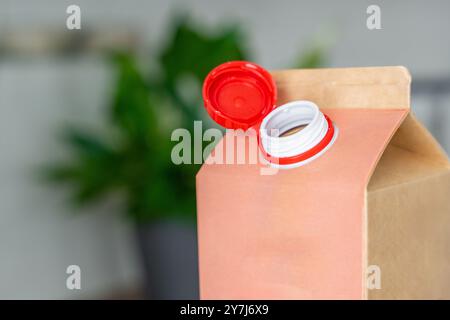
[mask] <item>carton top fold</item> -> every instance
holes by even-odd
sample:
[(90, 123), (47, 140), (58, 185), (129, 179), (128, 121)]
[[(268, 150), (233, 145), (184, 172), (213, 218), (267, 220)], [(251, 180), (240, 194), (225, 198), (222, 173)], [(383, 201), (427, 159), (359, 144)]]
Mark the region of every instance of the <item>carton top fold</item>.
[(335, 108), (384, 109), (410, 109), (410, 89), (411, 77), (407, 69), (401, 66), (393, 67), (336, 68), (324, 69), (302, 69), (273, 71), (272, 74), (275, 80), (279, 94), (278, 105), (294, 100), (309, 100), (318, 104), (321, 109)]

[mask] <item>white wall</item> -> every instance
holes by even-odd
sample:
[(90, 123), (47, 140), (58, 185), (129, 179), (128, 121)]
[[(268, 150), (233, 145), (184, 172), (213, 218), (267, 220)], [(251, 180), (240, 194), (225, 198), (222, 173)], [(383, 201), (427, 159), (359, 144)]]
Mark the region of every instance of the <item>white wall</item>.
[(139, 276), (132, 236), (129, 226), (121, 221), (114, 203), (89, 208), (80, 212), (69, 207), (67, 190), (44, 184), (38, 177), (38, 169), (50, 160), (65, 159), (56, 136), (65, 124), (78, 122), (94, 124), (100, 122), (101, 108), (106, 102), (106, 90), (109, 71), (102, 63), (96, 59), (82, 59), (68, 63), (63, 60), (41, 60), (37, 61), (13, 60), (0, 63), (0, 154), (0, 298), (57, 298), (77, 296), (81, 293), (67, 290), (65, 284), (67, 266), (71, 264), (80, 265), (82, 274), (82, 293), (92, 296), (138, 282)]
[[(37, 183), (32, 176), (33, 167), (48, 160), (61, 157), (54, 134), (64, 121), (86, 121), (94, 125), (101, 116), (101, 108), (106, 102), (109, 69), (94, 57), (77, 60), (38, 58), (24, 60), (12, 58), (0, 59), (0, 298), (60, 298), (77, 297), (78, 293), (65, 289), (65, 268), (70, 264), (80, 264), (83, 275), (82, 292), (90, 296), (126, 284), (138, 283), (141, 276), (134, 249), (132, 228), (119, 217), (113, 203), (100, 208), (89, 208), (86, 215), (74, 215), (75, 211), (67, 205), (67, 192)], [(410, 69), (414, 77), (450, 75), (450, 42), (445, 40), (450, 29), (450, 1), (440, 1), (272, 1), (241, 0), (151, 1), (140, 0), (128, 1), (48, 1), (2, 0), (0, 4), (0, 35), (11, 30), (52, 29), (64, 30), (67, 4), (81, 5), (83, 28), (135, 29), (153, 52), (165, 38), (168, 24), (167, 20), (179, 7), (183, 7), (206, 25), (216, 25), (231, 19), (240, 22), (248, 32), (248, 46), (254, 53), (254, 60), (269, 68), (285, 68), (290, 66), (299, 52), (320, 34), (335, 40), (331, 48), (329, 66), (404, 65)], [(382, 11), (382, 31), (369, 31), (365, 26), (367, 6), (373, 3), (380, 4)], [(430, 123), (432, 112), (427, 101), (416, 104), (420, 116)], [(450, 102), (448, 97), (441, 106), (442, 112), (450, 120), (449, 110)], [(447, 130), (443, 136), (449, 149), (450, 134)]]
[[(351, 0), (344, 1), (322, 0), (307, 1), (303, 0), (230, 0), (226, 1), (212, 0), (99, 0), (95, 1), (83, 0), (42, 0), (33, 2), (22, 0), (1, 0), (0, 23), (1, 29), (46, 27), (65, 30), (65, 9), (70, 4), (78, 4), (82, 11), (83, 27), (105, 27), (114, 28), (131, 27), (137, 30), (154, 45), (164, 38), (168, 24), (167, 19), (172, 13), (179, 12), (182, 7), (208, 26), (232, 20), (240, 22), (248, 31), (249, 47), (255, 50), (255, 60), (269, 68), (280, 68), (289, 66), (296, 55), (317, 34), (334, 34), (337, 41), (332, 53), (331, 66), (395, 65), (399, 64), (406, 65), (414, 74), (423, 75), (448, 74), (450, 70), (448, 59), (450, 51), (450, 42), (445, 41), (446, 33), (450, 26), (448, 15), (450, 11), (450, 2), (443, 0), (433, 0), (429, 1), (413, 0), (385, 1)], [(382, 30), (371, 31), (366, 28), (366, 9), (369, 4), (379, 4), (382, 12)]]

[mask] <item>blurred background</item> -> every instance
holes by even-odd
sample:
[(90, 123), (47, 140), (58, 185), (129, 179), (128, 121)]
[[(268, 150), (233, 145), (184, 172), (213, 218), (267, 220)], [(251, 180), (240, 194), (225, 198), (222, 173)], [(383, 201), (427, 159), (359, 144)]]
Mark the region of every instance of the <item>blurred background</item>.
[[(332, 1), (314, 0), (276, 1), (144, 0), (50, 1), (0, 0), (0, 298), (9, 299), (198, 298), (195, 223), (195, 176), (198, 166), (175, 166), (170, 162), (171, 130), (179, 127), (192, 128), (194, 120), (205, 119), (204, 128), (213, 125), (204, 114), (200, 94), (202, 79), (211, 68), (224, 61), (242, 59), (254, 61), (269, 69), (397, 65), (405, 65), (413, 75), (412, 108), (446, 150), (450, 151), (450, 44), (446, 39), (445, 30), (450, 30), (450, 1)], [(381, 31), (366, 28), (367, 8), (372, 3), (381, 7)], [(81, 8), (81, 30), (67, 30), (67, 7), (73, 3)], [(66, 286), (68, 265), (79, 265), (81, 270), (81, 290), (69, 290)]]

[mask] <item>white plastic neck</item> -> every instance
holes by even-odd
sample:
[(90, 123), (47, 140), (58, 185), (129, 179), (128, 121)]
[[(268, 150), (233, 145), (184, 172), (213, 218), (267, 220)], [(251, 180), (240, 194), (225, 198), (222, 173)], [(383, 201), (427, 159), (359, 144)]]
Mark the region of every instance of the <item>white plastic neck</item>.
[[(324, 115), (314, 103), (309, 101), (294, 101), (283, 105), (271, 111), (263, 120), (260, 127), (260, 136), (262, 146), (265, 152), (274, 157), (281, 158), (289, 157), (301, 154), (309, 150), (318, 144), (326, 135), (328, 128), (328, 123)], [(287, 136), (281, 136), (284, 132), (300, 126), (306, 126), (299, 131)]]

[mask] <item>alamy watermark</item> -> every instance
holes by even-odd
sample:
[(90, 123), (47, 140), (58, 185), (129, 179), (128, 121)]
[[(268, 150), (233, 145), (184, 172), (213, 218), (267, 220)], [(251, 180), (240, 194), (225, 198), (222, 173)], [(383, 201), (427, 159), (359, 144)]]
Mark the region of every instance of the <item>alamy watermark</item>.
[(70, 275), (66, 278), (66, 288), (70, 290), (80, 290), (81, 288), (81, 268), (77, 265), (69, 265), (66, 270), (66, 274)]
[(381, 268), (377, 265), (369, 265), (366, 270), (366, 288), (369, 290), (380, 290), (381, 288)]
[(366, 25), (369, 30), (378, 30), (382, 29), (381, 24), (381, 10), (379, 6), (377, 5), (371, 5), (367, 7), (366, 12), (368, 15), (366, 22)]
[(69, 5), (66, 10), (66, 13), (70, 15), (66, 18), (66, 25), (67, 29), (72, 30), (80, 30), (81, 28), (81, 8), (77, 5), (72, 4), (74, 5)]
[[(258, 133), (253, 127), (245, 131), (241, 129), (227, 129), (225, 136), (221, 130), (214, 128), (210, 128), (204, 131), (202, 121), (194, 121), (194, 127), (193, 134), (188, 129), (182, 128), (175, 129), (171, 135), (171, 141), (177, 142), (173, 147), (171, 153), (171, 159), (173, 163), (177, 165), (184, 164), (235, 164), (242, 165), (246, 164), (255, 165), (260, 165), (260, 171), (261, 175), (272, 175), (278, 173), (278, 168), (270, 165), (265, 159), (259, 148)], [(278, 130), (271, 130), (271, 135), (276, 135)], [(203, 149), (203, 142), (207, 142), (207, 144)], [(223, 138), (221, 143), (218, 142)]]

